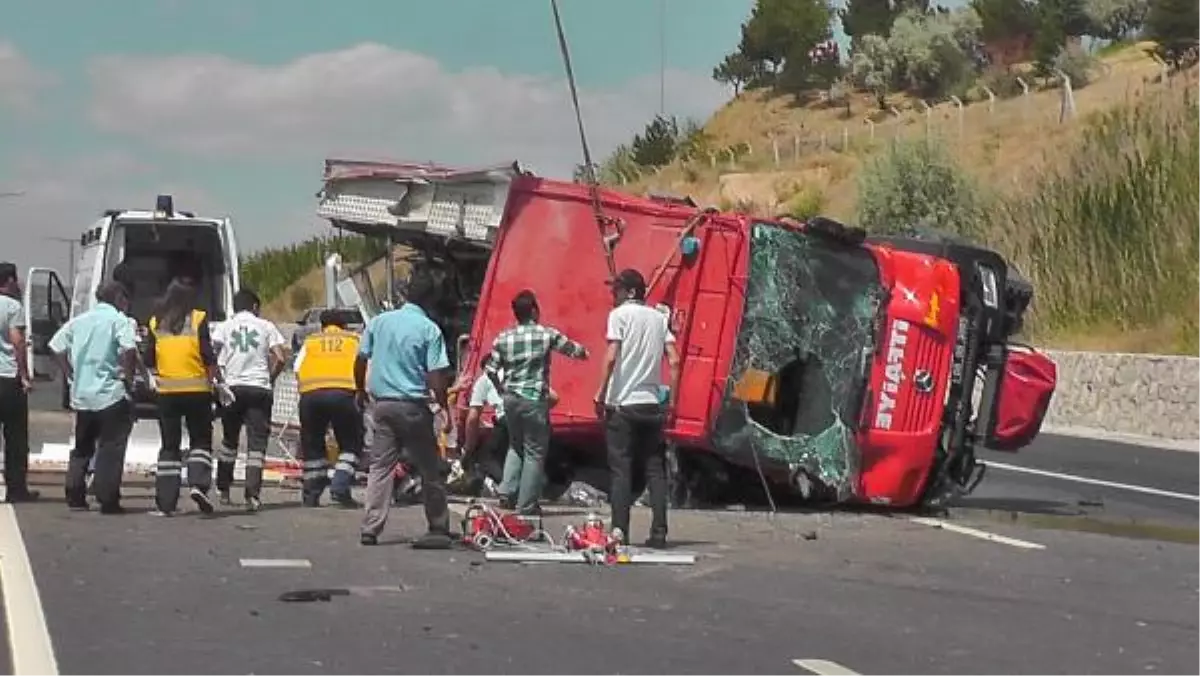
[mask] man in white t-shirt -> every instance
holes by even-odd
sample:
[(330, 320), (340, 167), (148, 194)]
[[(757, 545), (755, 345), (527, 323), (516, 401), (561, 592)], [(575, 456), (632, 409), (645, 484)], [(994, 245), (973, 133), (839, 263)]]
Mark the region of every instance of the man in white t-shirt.
[(242, 427), (247, 429), (247, 450), (245, 492), (246, 506), (249, 511), (257, 511), (261, 506), (260, 496), (263, 470), (269, 437), (274, 383), (285, 364), (284, 348), (285, 340), (278, 328), (271, 322), (259, 317), (260, 301), (256, 294), (247, 289), (241, 289), (234, 296), (234, 316), (220, 325), (214, 332), (212, 341), (218, 345), (218, 364), (235, 399), (221, 410), (223, 438), (218, 454), (217, 487), (222, 503), (231, 504), (230, 493)]
[[(652, 524), (646, 546), (656, 548), (666, 547), (668, 489), (663, 431), (675, 408), (680, 370), (680, 360), (669, 325), (669, 317), (645, 304), (646, 281), (636, 269), (625, 269), (613, 281), (614, 308), (608, 315), (606, 336), (608, 343), (600, 386), (594, 399), (598, 410), (605, 420), (611, 484), (612, 527), (619, 530), (628, 544), (630, 512), (633, 500), (634, 468), (643, 469), (652, 509)], [(670, 387), (664, 392), (661, 366), (665, 354), (670, 368)]]

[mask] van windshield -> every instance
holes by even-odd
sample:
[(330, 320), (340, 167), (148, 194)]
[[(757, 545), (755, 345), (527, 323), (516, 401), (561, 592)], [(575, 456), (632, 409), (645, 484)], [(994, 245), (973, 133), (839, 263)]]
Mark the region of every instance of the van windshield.
[(885, 294), (873, 256), (863, 247), (848, 246), (772, 224), (758, 223), (752, 227), (744, 314), (724, 399), (713, 433), (713, 445), (724, 454), (738, 457), (756, 453), (760, 458), (800, 466), (812, 478), (846, 496), (851, 492), (858, 474), (859, 456), (854, 437), (875, 338), (875, 323)]

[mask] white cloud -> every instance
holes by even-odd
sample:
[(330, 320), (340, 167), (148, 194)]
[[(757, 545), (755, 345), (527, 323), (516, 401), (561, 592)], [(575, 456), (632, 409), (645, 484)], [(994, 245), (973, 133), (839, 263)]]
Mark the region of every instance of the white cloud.
[(0, 40), (0, 110), (7, 107), (22, 112), (28, 112), (33, 108), (39, 91), (53, 82), (48, 74), (39, 71), (11, 42)]
[[(170, 149), (209, 158), (280, 161), (312, 161), (327, 155), (365, 155), (461, 164), (482, 164), (517, 159), (550, 176), (567, 174), (582, 157), (565, 79), (508, 74), (488, 67), (451, 72), (427, 56), (367, 42), (339, 51), (312, 54), (278, 66), (256, 65), (217, 55), (194, 54), (169, 57), (111, 56), (94, 59), (89, 68), (93, 90), (89, 117), (100, 129), (136, 137)], [(594, 155), (601, 156), (642, 128), (658, 108), (658, 75), (653, 74), (618, 86), (581, 92), (586, 128)], [(704, 74), (671, 71), (666, 74), (668, 113), (705, 119), (726, 97), (725, 91)]]
[(125, 152), (109, 151), (79, 157), (66, 161), (50, 161), (36, 157), (16, 157), (8, 163), (2, 183), (5, 191), (19, 192), (16, 196), (0, 198), (0, 237), (5, 243), (2, 257), (19, 265), (22, 269), (34, 265), (52, 267), (65, 273), (69, 266), (69, 245), (52, 238), (75, 238), (95, 222), (106, 209), (153, 208), (155, 195), (161, 193), (174, 194), (177, 207), (207, 214), (223, 212), (215, 208), (216, 201), (201, 188), (169, 182), (162, 183), (158, 169)]

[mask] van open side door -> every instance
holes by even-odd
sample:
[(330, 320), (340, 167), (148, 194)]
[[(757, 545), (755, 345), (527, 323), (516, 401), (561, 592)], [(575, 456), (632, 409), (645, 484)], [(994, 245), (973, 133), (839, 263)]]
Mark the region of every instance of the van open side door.
[(34, 380), (47, 381), (58, 379), (61, 375), (49, 349), (49, 341), (62, 325), (67, 322), (71, 299), (65, 289), (57, 272), (51, 268), (32, 267), (27, 274), (23, 300), (26, 325), (28, 360)]

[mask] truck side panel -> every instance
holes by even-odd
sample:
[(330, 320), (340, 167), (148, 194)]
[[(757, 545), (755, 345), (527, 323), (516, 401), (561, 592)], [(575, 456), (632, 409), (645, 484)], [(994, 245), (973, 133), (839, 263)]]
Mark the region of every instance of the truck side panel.
[[(581, 362), (555, 356), (550, 382), (561, 398), (551, 417), (556, 435), (590, 447), (602, 441), (593, 404), (605, 348), (605, 319), (612, 306), (609, 273), (587, 187), (528, 176), (516, 180), (484, 283), (462, 372), (473, 379), (497, 334), (514, 324), (509, 301), (524, 288), (537, 293), (543, 322), (587, 346), (591, 359)], [(617, 270), (633, 266), (654, 284), (647, 304), (668, 304), (684, 361), (683, 392), (710, 392), (709, 397), (682, 400), (676, 428), (685, 443), (702, 443), (716, 402), (720, 400), (741, 305), (730, 300), (739, 264), (745, 265), (736, 227), (718, 227), (707, 224), (694, 231), (701, 243), (699, 255), (681, 262), (677, 243), (687, 220), (696, 209), (602, 192), (604, 214), (624, 220), (624, 234), (613, 250)], [(657, 282), (653, 281), (659, 268), (664, 268)]]

